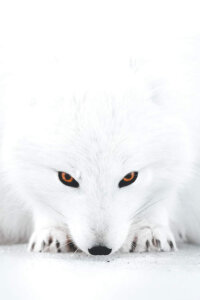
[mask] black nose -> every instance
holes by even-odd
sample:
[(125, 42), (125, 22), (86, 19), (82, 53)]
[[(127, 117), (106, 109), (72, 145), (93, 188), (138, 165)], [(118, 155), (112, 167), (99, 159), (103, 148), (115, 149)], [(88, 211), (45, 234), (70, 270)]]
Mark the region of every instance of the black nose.
[(112, 249), (102, 246), (95, 246), (93, 247), (89, 249), (88, 248), (88, 252), (92, 255), (109, 255), (111, 253)]

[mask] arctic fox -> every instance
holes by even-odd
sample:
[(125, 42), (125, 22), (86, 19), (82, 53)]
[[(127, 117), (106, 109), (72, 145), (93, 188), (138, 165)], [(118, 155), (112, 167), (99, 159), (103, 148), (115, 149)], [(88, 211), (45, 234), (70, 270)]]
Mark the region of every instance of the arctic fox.
[(171, 60), (171, 67), (166, 63), (164, 68), (159, 68), (158, 60), (156, 71), (149, 64), (146, 71), (138, 72), (131, 66), (126, 80), (127, 85), (120, 88), (120, 80), (112, 88), (73, 94), (60, 92), (56, 95), (49, 83), (44, 93), (39, 89), (38, 95), (28, 95), (29, 87), (24, 93), (24, 88), (17, 85), (7, 87), (1, 99), (1, 119), (0, 188), (1, 192), (0, 207), (0, 243), (9, 243), (29, 241), (29, 250), (36, 252), (65, 252), (76, 249), (92, 255), (107, 255), (119, 251), (132, 252), (155, 251), (176, 251), (178, 240), (200, 243), (199, 166), (199, 91), (198, 61), (193, 56), (189, 63), (179, 63), (179, 67), (175, 68), (175, 62)]

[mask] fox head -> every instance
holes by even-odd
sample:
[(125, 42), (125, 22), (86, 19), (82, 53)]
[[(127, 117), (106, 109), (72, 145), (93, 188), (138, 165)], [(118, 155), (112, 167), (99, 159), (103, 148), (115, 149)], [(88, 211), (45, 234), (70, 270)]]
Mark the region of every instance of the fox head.
[(184, 125), (167, 110), (150, 100), (132, 95), (116, 98), (103, 95), (87, 95), (80, 99), (58, 100), (52, 103), (46, 102), (30, 104), (20, 112), (20, 118), (16, 110), (8, 114), (6, 125), (2, 152), (5, 172), (5, 179), (13, 188), (16, 197), (22, 199), (33, 212), (33, 216), (37, 223), (37, 212), (52, 223), (65, 224), (68, 228), (72, 239), (78, 248), (87, 253), (94, 247), (99, 246), (109, 249), (109, 253), (113, 253), (121, 248), (126, 240), (131, 228), (141, 215), (148, 214), (148, 207), (152, 207), (161, 202), (167, 203), (171, 201), (171, 195), (187, 178), (187, 165), (192, 155)]

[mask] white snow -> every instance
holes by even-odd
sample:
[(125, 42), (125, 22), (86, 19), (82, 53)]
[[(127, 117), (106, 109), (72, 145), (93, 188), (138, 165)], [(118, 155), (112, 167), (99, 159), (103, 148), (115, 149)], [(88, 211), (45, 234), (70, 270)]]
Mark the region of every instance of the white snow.
[(126, 300), (133, 299), (158, 299), (195, 300), (200, 299), (200, 247), (189, 245), (181, 246), (178, 252), (174, 253), (115, 254), (109, 257), (89, 257), (82, 253), (50, 254), (51, 253), (40, 254), (28, 253), (26, 249), (26, 245), (16, 245), (12, 246), (0, 246), (0, 291), (2, 300), (7, 300), (18, 299), (22, 300), (59, 299), (88, 299), (86, 300), (122, 299)]

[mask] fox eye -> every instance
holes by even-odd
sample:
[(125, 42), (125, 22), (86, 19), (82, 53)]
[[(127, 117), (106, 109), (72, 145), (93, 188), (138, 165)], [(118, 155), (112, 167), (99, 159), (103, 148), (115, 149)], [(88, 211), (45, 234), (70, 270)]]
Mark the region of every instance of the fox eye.
[(119, 183), (119, 188), (121, 188), (129, 185), (135, 182), (138, 176), (138, 172), (130, 172), (132, 173), (128, 173)]
[(58, 172), (58, 176), (61, 182), (66, 185), (72, 187), (77, 188), (79, 187), (79, 183), (69, 174), (64, 172)]

